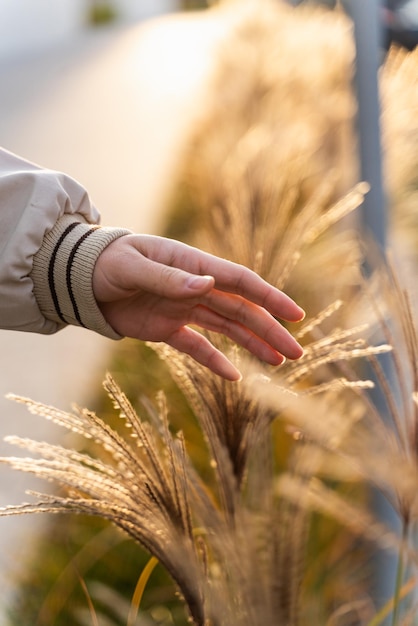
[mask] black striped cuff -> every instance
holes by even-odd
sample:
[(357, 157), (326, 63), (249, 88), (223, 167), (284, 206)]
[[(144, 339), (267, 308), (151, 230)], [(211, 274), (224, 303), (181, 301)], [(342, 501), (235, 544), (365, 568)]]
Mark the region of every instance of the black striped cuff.
[(79, 216), (65, 215), (57, 223), (53, 230), (46, 235), (41, 248), (35, 256), (31, 275), (34, 285), (34, 294), (43, 316), (61, 326), (68, 324), (85, 327), (113, 339), (119, 339), (120, 335), (111, 328), (103, 316), (95, 300), (92, 288), (92, 275), (97, 258), (107, 245), (119, 237), (131, 233), (127, 230), (116, 228), (104, 228), (90, 225), (77, 219)]

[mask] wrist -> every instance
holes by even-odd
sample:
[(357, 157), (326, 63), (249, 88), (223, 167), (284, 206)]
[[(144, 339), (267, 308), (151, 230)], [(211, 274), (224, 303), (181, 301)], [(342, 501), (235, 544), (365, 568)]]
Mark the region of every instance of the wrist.
[(114, 240), (131, 232), (124, 229), (93, 226), (79, 219), (79, 216), (64, 215), (45, 237), (40, 249), (34, 258), (31, 275), (34, 285), (34, 294), (43, 316), (62, 325), (69, 324), (84, 327), (113, 339), (119, 339), (120, 335), (114, 331), (104, 318), (94, 296), (92, 285), (92, 278), (95, 264), (102, 251)]

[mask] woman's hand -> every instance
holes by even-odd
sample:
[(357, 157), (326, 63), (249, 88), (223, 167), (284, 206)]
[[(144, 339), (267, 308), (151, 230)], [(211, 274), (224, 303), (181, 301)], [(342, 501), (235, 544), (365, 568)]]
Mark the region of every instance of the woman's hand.
[(268, 284), (255, 273), (245, 267), (219, 258), (174, 240), (148, 235), (126, 235), (112, 242), (101, 254), (96, 264), (93, 276), (93, 288), (96, 299), (107, 322), (121, 335), (147, 341), (163, 342), (191, 356), (197, 361), (228, 380), (240, 380), (240, 374), (234, 365), (201, 334), (188, 326), (190, 324), (223, 334), (242, 346), (259, 358), (273, 365), (280, 365), (286, 358), (297, 359), (303, 355), (303, 349), (275, 317), (294, 322), (302, 320), (305, 314), (298, 305), (281, 291)]

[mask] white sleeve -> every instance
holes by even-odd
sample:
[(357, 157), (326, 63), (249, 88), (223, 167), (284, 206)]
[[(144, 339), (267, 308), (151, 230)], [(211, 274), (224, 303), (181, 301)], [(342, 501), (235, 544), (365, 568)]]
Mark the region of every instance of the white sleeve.
[(67, 175), (40, 167), (0, 148), (0, 328), (52, 334), (69, 323), (83, 326), (112, 338), (120, 338), (105, 321), (96, 303), (92, 290), (92, 276), (95, 263), (102, 250), (113, 240), (130, 232), (126, 229), (97, 227), (100, 217), (98, 211), (92, 204), (85, 189), (78, 183)]

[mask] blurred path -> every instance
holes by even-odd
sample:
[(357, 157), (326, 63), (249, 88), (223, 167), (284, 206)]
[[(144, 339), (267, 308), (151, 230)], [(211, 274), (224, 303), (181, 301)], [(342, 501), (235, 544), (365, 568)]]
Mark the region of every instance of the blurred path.
[[(14, 59), (0, 64), (0, 145), (47, 167), (62, 170), (76, 178), (88, 189), (95, 203), (101, 210), (104, 224), (126, 226), (138, 231), (158, 232), (159, 220), (181, 156), (181, 149), (197, 115), (209, 66), (210, 50), (219, 29), (215, 19), (173, 16), (144, 24), (126, 25), (81, 33), (73, 42), (31, 57)], [(31, 416), (20, 406), (5, 399), (5, 394), (11, 392), (66, 409), (74, 402), (85, 406), (97, 389), (106, 370), (111, 341), (81, 329), (69, 328), (53, 336), (46, 337), (0, 331), (0, 455), (12, 455), (20, 453), (2, 441), (5, 435), (12, 434), (42, 439), (54, 437), (51, 425)], [(4, 606), (13, 588), (14, 572), (42, 521), (40, 516), (0, 518), (0, 607)], [(26, 477), (0, 466), (0, 506), (24, 501), (26, 488), (45, 488)]]

